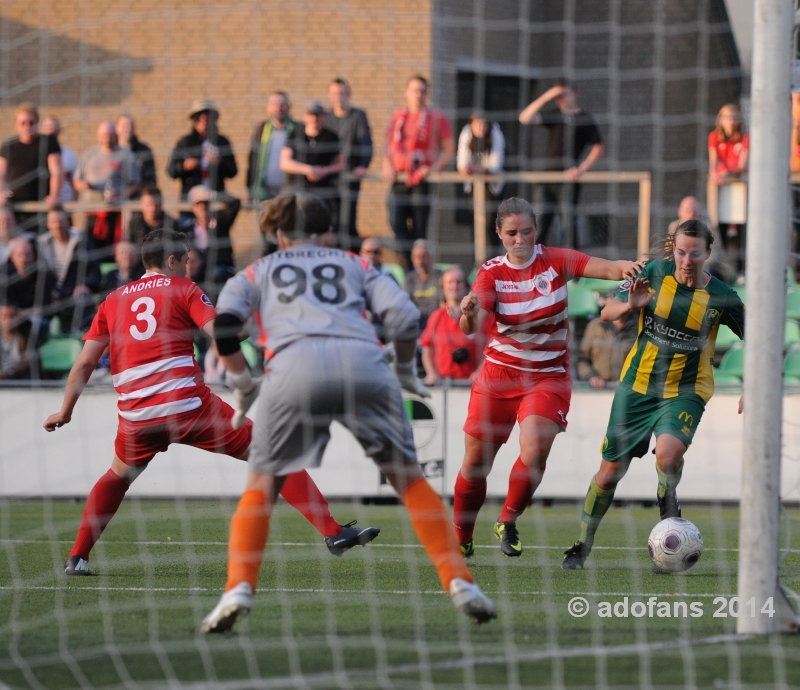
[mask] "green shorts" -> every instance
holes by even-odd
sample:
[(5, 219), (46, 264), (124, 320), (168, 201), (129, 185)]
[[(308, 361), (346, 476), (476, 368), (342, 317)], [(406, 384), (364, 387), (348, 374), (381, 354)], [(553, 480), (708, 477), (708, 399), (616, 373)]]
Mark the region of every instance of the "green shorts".
[(676, 397), (667, 399), (635, 393), (627, 384), (620, 384), (615, 393), (606, 434), (601, 447), (602, 458), (610, 462), (624, 461), (628, 462), (634, 458), (643, 457), (648, 451), (652, 433), (659, 437), (663, 432), (673, 436), (689, 446), (705, 409), (705, 402), (700, 396), (693, 394), (683, 394)]

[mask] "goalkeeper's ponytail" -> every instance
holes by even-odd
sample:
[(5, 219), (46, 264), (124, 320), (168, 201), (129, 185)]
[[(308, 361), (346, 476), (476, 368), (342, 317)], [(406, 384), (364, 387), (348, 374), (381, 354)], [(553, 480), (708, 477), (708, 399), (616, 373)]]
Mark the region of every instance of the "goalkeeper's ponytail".
[(295, 192), (286, 194), (282, 194), (263, 204), (259, 216), (259, 225), (263, 233), (272, 236), (280, 229), (289, 239), (315, 238), (324, 235), (331, 226), (331, 214), (324, 200), (311, 194), (303, 192)]

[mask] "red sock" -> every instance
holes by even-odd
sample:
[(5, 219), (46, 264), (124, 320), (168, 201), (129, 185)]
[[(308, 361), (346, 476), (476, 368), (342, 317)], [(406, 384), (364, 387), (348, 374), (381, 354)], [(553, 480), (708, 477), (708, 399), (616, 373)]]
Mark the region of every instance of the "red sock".
[(505, 503), (498, 519), (499, 522), (515, 522), (528, 506), (531, 501), (533, 494), (539, 483), (533, 481), (530, 468), (518, 457), (511, 471), (509, 478), (509, 487)]
[(325, 537), (338, 535), (342, 530), (342, 526), (331, 515), (327, 501), (307, 472), (305, 470), (288, 475), (280, 494), (286, 501), (296, 509)]
[(465, 544), (473, 540), (474, 527), (477, 519), (478, 513), (485, 500), (487, 488), (487, 482), (485, 478), (475, 482), (468, 482), (459, 471), (456, 481), (454, 495), (454, 522), (459, 542)]
[(70, 553), (70, 557), (77, 556), (85, 560), (89, 559), (90, 552), (105, 528), (119, 508), (130, 485), (109, 469), (95, 484), (88, 497), (75, 543)]

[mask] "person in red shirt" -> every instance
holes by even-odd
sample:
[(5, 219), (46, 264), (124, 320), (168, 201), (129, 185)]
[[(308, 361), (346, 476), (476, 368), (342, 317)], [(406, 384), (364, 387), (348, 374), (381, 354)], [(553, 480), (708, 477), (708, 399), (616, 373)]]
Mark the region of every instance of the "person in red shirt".
[(583, 276), (613, 280), (633, 279), (641, 272), (644, 262), (604, 260), (569, 249), (550, 248), (536, 243), (537, 226), (532, 206), (521, 198), (505, 199), (498, 210), (496, 230), (508, 254), (490, 260), (480, 268), (471, 292), (462, 300), (460, 327), (465, 334), (477, 333), (491, 313), (495, 318), (479, 376), (473, 383), (465, 426), (465, 457), (455, 484), (454, 522), (465, 557), (474, 554), (473, 534), (475, 522), (486, 495), (486, 480), (496, 455), (509, 436), (516, 421), (520, 426), (520, 454), (511, 472), (507, 497), (494, 530), (505, 556), (520, 556), (522, 549), (515, 521), (528, 505), (543, 476), (549, 451), (557, 434), (566, 430), (572, 384), (569, 372), (569, 325), (567, 307), (567, 282), (574, 277)]
[(488, 339), (488, 335), (492, 320), (487, 318), (480, 333), (467, 335), (462, 332), (459, 323), (461, 315), (461, 301), (468, 291), (465, 273), (461, 267), (454, 266), (444, 271), (441, 278), (445, 304), (430, 315), (420, 341), (422, 348), (422, 359), (426, 373), (425, 384), (436, 385), (444, 378), (472, 381), (477, 374), (482, 358), (482, 350)]
[[(732, 181), (747, 173), (750, 137), (743, 129), (740, 109), (732, 104), (726, 104), (720, 110), (717, 117), (715, 129), (708, 136), (709, 173), (714, 183), (720, 186)], [(746, 226), (723, 223), (718, 223), (724, 249), (737, 249), (741, 254), (744, 250)], [(743, 267), (743, 261), (741, 256), (736, 262), (740, 271)]]
[[(389, 222), (408, 263), (413, 241), (426, 238), (427, 222), (431, 205), (431, 193), (430, 186), (426, 179), (430, 173), (441, 171), (455, 155), (455, 145), (452, 127), (443, 112), (431, 108), (427, 105), (428, 80), (418, 74), (409, 78), (405, 93), (407, 105), (395, 112), (386, 131), (383, 164), (383, 177), (391, 186), (388, 198)], [(397, 173), (406, 173), (405, 181), (397, 182)]]
[[(118, 509), (131, 483), (144, 471), (156, 453), (166, 451), (171, 443), (184, 444), (246, 460), (252, 437), (252, 421), (236, 429), (231, 423), (235, 410), (210, 391), (194, 358), (193, 331), (197, 327), (212, 336), (216, 312), (208, 296), (186, 277), (189, 245), (185, 234), (161, 228), (146, 235), (142, 248), (145, 276), (112, 292), (102, 303), (84, 340), (84, 346), (68, 377), (61, 410), (47, 418), (43, 426), (49, 433), (69, 423), (80, 395), (106, 348), (110, 351), (112, 382), (118, 394), (119, 423), (111, 469), (98, 480), (88, 497), (77, 538), (65, 564), (66, 575), (89, 575), (89, 553)], [(355, 529), (350, 525), (342, 526), (332, 518), (326, 501), (306, 471), (290, 475), (281, 495), (304, 515), (322, 533), (331, 552), (338, 556), (356, 544), (365, 545), (379, 534), (376, 528)]]

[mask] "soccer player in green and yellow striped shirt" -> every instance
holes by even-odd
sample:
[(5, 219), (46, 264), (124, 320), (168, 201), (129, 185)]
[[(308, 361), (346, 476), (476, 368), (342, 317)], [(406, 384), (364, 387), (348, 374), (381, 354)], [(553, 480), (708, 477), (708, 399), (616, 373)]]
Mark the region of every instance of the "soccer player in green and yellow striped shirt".
[(591, 482), (581, 516), (580, 538), (565, 554), (562, 564), (563, 569), (581, 569), (592, 548), (595, 532), (612, 501), (616, 485), (625, 474), (632, 459), (647, 454), (652, 434), (656, 435), (656, 467), (659, 480), (657, 496), (662, 519), (682, 515), (675, 490), (681, 476), (685, 454), (714, 389), (712, 362), (717, 334), (721, 324), (726, 325), (742, 339), (744, 334), (744, 307), (736, 292), (703, 270), (714, 238), (710, 230), (699, 220), (688, 220), (678, 227), (672, 240), (672, 258), (648, 262), (640, 277), (623, 285), (618, 296), (607, 303), (601, 315), (604, 320), (615, 320), (629, 313), (638, 313), (639, 325), (638, 336), (625, 362), (612, 406), (607, 432), (601, 448), (602, 459), (600, 469)]

